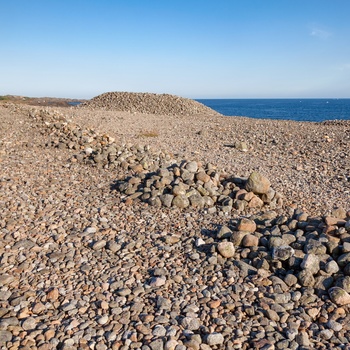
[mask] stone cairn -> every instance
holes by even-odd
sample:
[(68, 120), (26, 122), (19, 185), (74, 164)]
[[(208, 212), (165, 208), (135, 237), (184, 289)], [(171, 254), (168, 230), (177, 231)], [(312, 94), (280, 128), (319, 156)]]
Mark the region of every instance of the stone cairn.
[(136, 112), (141, 113), (163, 115), (193, 115), (197, 114), (212, 115), (221, 115), (209, 107), (208, 107), (194, 100), (168, 94), (141, 93), (119, 92), (108, 92), (97, 96), (79, 106), (79, 108), (83, 108), (105, 110), (125, 111), (134, 113)]

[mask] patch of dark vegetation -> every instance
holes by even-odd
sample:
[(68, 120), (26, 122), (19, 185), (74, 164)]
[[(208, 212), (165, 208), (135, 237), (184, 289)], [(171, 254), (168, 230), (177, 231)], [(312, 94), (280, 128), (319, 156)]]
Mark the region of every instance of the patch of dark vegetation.
[(45, 97), (39, 98), (35, 98), (23, 96), (9, 95), (0, 96), (0, 102), (7, 102), (37, 106), (41, 106), (62, 107), (70, 107), (78, 105), (86, 101), (84, 100), (75, 99), (61, 98)]

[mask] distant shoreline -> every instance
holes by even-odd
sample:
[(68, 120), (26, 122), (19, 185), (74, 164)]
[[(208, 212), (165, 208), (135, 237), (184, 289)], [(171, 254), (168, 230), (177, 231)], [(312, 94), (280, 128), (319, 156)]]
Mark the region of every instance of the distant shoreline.
[[(350, 98), (221, 98), (209, 99), (197, 98), (192, 100), (199, 102), (219, 113), (225, 116), (242, 116), (257, 119), (290, 120), (306, 122), (322, 122), (330, 120), (350, 120)], [(9, 102), (37, 106), (64, 107), (74, 107), (90, 100), (88, 99), (62, 98), (50, 97), (32, 97), (12, 95), (0, 95), (0, 104)]]
[(88, 100), (82, 99), (63, 98), (47, 97), (32, 97), (12, 95), (2, 95), (0, 98), (0, 103), (4, 103), (9, 102), (37, 106), (70, 107), (84, 102)]

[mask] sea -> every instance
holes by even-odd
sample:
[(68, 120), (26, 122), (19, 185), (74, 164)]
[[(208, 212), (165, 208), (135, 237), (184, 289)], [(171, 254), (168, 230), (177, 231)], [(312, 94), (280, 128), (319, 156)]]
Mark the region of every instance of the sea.
[(253, 118), (264, 119), (293, 120), (297, 121), (320, 122), (328, 120), (350, 120), (350, 99), (325, 99), (320, 99), (195, 99), (199, 102), (226, 116), (241, 116)]

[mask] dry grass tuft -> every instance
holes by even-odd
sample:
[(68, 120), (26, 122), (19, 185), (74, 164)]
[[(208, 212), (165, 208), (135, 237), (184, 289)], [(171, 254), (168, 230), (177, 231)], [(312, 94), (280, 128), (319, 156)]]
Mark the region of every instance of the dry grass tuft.
[(159, 132), (155, 130), (143, 130), (142, 132), (141, 130), (138, 136), (141, 137), (155, 137), (159, 136)]

